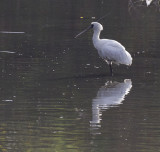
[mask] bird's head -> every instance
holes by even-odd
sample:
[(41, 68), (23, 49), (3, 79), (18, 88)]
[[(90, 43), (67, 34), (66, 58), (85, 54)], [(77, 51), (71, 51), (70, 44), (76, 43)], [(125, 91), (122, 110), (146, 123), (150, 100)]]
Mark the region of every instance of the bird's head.
[(94, 31), (98, 30), (99, 31), (103, 30), (103, 27), (100, 23), (96, 22), (92, 22), (91, 25), (77, 35), (74, 37), (76, 38), (82, 34), (90, 29), (93, 29)]
[(99, 23), (97, 22), (93, 22), (92, 21), (91, 26), (93, 29), (94, 30), (102, 31), (103, 30), (103, 26)]

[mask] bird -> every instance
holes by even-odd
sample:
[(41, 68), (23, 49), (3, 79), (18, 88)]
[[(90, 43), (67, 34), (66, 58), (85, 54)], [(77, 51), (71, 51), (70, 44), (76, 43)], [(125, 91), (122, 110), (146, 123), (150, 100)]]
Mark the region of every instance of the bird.
[(132, 64), (132, 58), (131, 54), (127, 51), (126, 50), (124, 46), (122, 44), (115, 40), (109, 39), (100, 39), (100, 34), (103, 29), (103, 26), (98, 22), (92, 22), (91, 25), (74, 37), (76, 38), (80, 36), (82, 34), (90, 29), (93, 29), (93, 35), (92, 39), (94, 47), (97, 49), (99, 55), (109, 66), (111, 76), (113, 76), (113, 72), (112, 63), (119, 65), (119, 64), (123, 64), (129, 66)]

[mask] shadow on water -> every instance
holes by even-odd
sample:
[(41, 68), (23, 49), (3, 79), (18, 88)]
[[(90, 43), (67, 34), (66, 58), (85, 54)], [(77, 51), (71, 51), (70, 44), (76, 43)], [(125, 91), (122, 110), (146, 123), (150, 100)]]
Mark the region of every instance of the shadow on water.
[[(102, 116), (102, 112), (110, 108), (120, 106), (118, 105), (122, 104), (122, 101), (124, 101), (125, 97), (130, 91), (132, 87), (132, 83), (131, 79), (125, 79), (124, 82), (108, 81), (106, 82), (104, 86), (100, 87), (97, 93), (97, 95), (92, 101), (92, 121), (90, 121), (90, 125), (93, 131), (101, 127), (100, 122), (101, 124)], [(98, 133), (97, 131), (96, 135)]]
[(100, 73), (102, 74), (91, 74), (81, 75), (69, 76), (63, 77), (53, 78), (47, 79), (50, 80), (61, 80), (74, 79), (80, 79), (93, 78), (98, 78), (109, 77), (109, 75), (105, 73)]
[(90, 74), (81, 74), (70, 76), (59, 77), (53, 78), (55, 77), (50, 78), (52, 77), (48, 78), (47, 76), (47, 80), (53, 80), (51, 81), (60, 80), (75, 79), (86, 79), (99, 78), (97, 79), (102, 78), (107, 78), (109, 80), (117, 80), (115, 79), (120, 78), (124, 79), (124, 76), (126, 79), (126, 77), (130, 78), (133, 77), (129, 74), (126, 74), (122, 73), (124, 74), (119, 74), (117, 73), (112, 76), (111, 77), (110, 73), (102, 73), (96, 74), (98, 73), (94, 73)]

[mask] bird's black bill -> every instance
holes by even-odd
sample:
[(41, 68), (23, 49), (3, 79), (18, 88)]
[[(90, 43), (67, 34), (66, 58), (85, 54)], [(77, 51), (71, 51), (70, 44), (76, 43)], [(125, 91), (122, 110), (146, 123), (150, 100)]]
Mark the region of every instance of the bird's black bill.
[(76, 34), (75, 38), (79, 37), (79, 36), (87, 31), (93, 27), (91, 26), (88, 27), (77, 35)]

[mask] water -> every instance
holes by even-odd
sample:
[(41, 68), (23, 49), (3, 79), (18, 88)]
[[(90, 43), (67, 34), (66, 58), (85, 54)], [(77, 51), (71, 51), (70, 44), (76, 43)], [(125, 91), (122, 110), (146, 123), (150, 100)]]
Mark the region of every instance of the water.
[[(107, 151), (114, 152), (118, 151), (122, 152), (127, 151), (139, 152), (143, 151), (148, 152), (159, 151), (160, 140), (160, 126), (159, 117), (160, 97), (159, 92), (160, 84), (159, 71), (160, 64), (159, 39), (159, 12), (153, 9), (154, 6), (144, 10), (146, 14), (141, 13), (138, 15), (132, 10), (129, 15), (127, 1), (120, 2), (114, 1), (82, 1), (78, 2), (72, 1), (29, 1), (23, 2), (16, 0), (13, 2), (6, 2), (2, 3), (0, 11), (1, 16), (0, 21), (0, 94), (0, 151), (5, 152), (20, 152), (24, 151), (37, 152), (64, 152), (80, 152), (85, 151), (100, 152)], [(110, 77), (108, 66), (98, 56), (97, 52), (93, 47), (91, 39), (92, 33), (91, 31), (77, 39), (73, 39), (75, 35), (88, 26), (91, 22), (109, 12), (111, 12), (110, 16), (101, 22), (104, 27), (101, 37), (115, 39), (122, 43), (133, 56), (133, 63), (131, 67), (121, 66), (113, 66), (114, 72), (114, 77)]]

